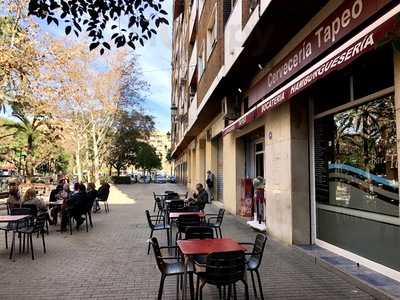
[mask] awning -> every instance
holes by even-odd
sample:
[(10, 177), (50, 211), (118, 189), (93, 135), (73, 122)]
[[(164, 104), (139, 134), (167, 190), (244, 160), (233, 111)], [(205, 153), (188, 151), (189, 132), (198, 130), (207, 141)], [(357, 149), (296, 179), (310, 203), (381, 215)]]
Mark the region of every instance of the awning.
[(224, 129), (223, 134), (228, 134), (236, 129), (240, 129), (250, 123), (254, 120), (261, 117), (268, 111), (287, 101), (302, 91), (309, 87), (318, 80), (323, 78), (332, 72), (343, 68), (362, 55), (374, 49), (393, 36), (400, 32), (400, 22), (399, 18), (400, 8), (399, 4), (391, 10), (332, 52), (281, 88), (267, 97), (245, 114)]

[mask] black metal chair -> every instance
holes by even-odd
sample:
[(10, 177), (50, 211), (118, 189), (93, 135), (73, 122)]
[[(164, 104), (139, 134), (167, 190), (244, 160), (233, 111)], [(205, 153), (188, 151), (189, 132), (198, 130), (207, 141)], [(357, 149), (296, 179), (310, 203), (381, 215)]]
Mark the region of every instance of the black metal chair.
[[(148, 210), (145, 211), (145, 212), (149, 227), (150, 227), (151, 232), (149, 238), (150, 239), (153, 237), (154, 231), (166, 231), (167, 233), (167, 241), (169, 247), (170, 245), (170, 226), (164, 222), (159, 224), (156, 224), (152, 222), (154, 221), (152, 220), (157, 221), (153, 219), (157, 218), (157, 216), (152, 216)], [(150, 244), (149, 242), (147, 254), (151, 253), (150, 252)]]
[[(169, 212), (181, 212), (185, 205), (183, 200), (175, 200), (173, 201), (172, 201), (167, 204), (167, 208)], [(170, 198), (169, 200), (171, 200)]]
[[(186, 228), (185, 234), (185, 238), (186, 240), (195, 239), (213, 239), (214, 237), (214, 232), (213, 228), (206, 226), (191, 226)], [(194, 268), (196, 272), (200, 271), (205, 268), (206, 260), (207, 255), (197, 255), (192, 258), (192, 259), (194, 263)]]
[(98, 202), (103, 202), (104, 204), (105, 212), (107, 213), (111, 212), (110, 211), (108, 203), (108, 199), (110, 191), (108, 190), (103, 197), (99, 197), (95, 200)]
[[(31, 220), (25, 220), (18, 222), (18, 224), (14, 222), (7, 223), (7, 225), (0, 227), (0, 231), (1, 230), (5, 232), (5, 239), (6, 249), (8, 249), (8, 233), (9, 231), (13, 231), (17, 229), (17, 227), (20, 228), (28, 226), (28, 222)], [(10, 209), (10, 215), (31, 215), (31, 210), (28, 208), (14, 208)]]
[(159, 199), (161, 202), (162, 198), (165, 198), (165, 195), (159, 195), (154, 192), (153, 193), (154, 200), (153, 213), (154, 211), (155, 213), (157, 206), (158, 208), (157, 203)]
[(254, 272), (257, 276), (258, 283), (260, 295), (262, 300), (264, 299), (261, 280), (259, 272), (259, 268), (262, 260), (263, 254), (267, 240), (267, 236), (263, 234), (257, 234), (256, 238), (254, 243), (239, 243), (242, 245), (249, 245), (254, 247), (251, 252), (245, 255), (249, 257), (246, 260), (247, 269), (250, 273), (255, 297), (257, 297), (257, 291), (254, 278)]
[[(222, 233), (221, 228), (224, 216), (225, 210), (221, 208), (218, 213), (219, 214), (209, 214), (207, 215), (212, 217), (208, 217), (208, 226), (213, 227), (216, 233), (216, 237), (222, 238)], [(218, 235), (219, 232), (219, 237)]]
[(155, 202), (157, 206), (157, 216), (156, 223), (158, 223), (162, 221), (163, 220), (165, 221), (166, 216), (166, 212), (161, 199), (160, 198), (156, 198), (156, 202)]
[(213, 239), (214, 237), (214, 232), (213, 228), (206, 226), (190, 226), (186, 228), (185, 235), (185, 239)]
[[(179, 280), (183, 275), (185, 270), (185, 266), (183, 262), (179, 260), (179, 256), (163, 256), (161, 252), (162, 249), (167, 249), (169, 250), (178, 248), (174, 246), (162, 247), (159, 246), (157, 238), (152, 237), (148, 243), (152, 245), (158, 269), (161, 273), (161, 277), (159, 289), (158, 294), (158, 300), (162, 299), (164, 284), (166, 277), (171, 276), (177, 276), (177, 299), (179, 294)], [(194, 291), (193, 282), (193, 271), (191, 267), (189, 267), (188, 274), (189, 274), (190, 290), (191, 298), (193, 298)]]
[(32, 257), (32, 260), (34, 260), (33, 240), (32, 238), (33, 234), (36, 234), (41, 235), (42, 239), (44, 253), (46, 253), (46, 249), (45, 240), (44, 236), (45, 230), (46, 217), (45, 214), (39, 214), (31, 225), (24, 228), (18, 229), (16, 231), (17, 233), (22, 234), (24, 235), (23, 239), (24, 243), (24, 249), (25, 247), (25, 237), (27, 234), (28, 238), (28, 249), (30, 244), (31, 253)]
[(175, 238), (176, 241), (182, 238), (182, 234), (185, 234), (188, 227), (199, 226), (201, 225), (201, 221), (199, 216), (196, 214), (188, 214), (184, 215), (180, 215), (176, 221), (177, 229), (177, 230)]
[(248, 286), (245, 280), (246, 264), (244, 252), (239, 251), (237, 252), (230, 252), (212, 253), (207, 256), (206, 261), (206, 268), (204, 273), (197, 273), (196, 299), (202, 299), (202, 291), (205, 284), (209, 284), (217, 286), (219, 290), (219, 295), (221, 300), (221, 288), (225, 288), (228, 287), (228, 298), (229, 300), (233, 289), (233, 293), (236, 300), (236, 283), (240, 281), (244, 284), (245, 292), (245, 299), (249, 300)]

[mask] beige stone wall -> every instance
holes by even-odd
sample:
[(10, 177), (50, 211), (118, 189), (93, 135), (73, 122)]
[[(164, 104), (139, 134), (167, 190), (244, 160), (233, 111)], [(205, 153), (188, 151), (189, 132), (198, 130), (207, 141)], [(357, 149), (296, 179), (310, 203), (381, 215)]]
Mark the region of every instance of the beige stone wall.
[(266, 189), (265, 195), (267, 204), (266, 209), (267, 227), (271, 235), (287, 243), (292, 243), (292, 218), (291, 163), (291, 137), (290, 114), (290, 105), (286, 103), (267, 113), (265, 131), (266, 138), (265, 143), (265, 167)]

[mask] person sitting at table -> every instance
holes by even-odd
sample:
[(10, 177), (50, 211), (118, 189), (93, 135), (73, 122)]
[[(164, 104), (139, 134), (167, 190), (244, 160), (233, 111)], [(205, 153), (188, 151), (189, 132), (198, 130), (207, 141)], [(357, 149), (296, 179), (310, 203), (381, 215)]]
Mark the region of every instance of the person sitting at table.
[(69, 213), (75, 218), (76, 222), (76, 226), (77, 230), (81, 226), (85, 219), (81, 217), (83, 213), (84, 215), (85, 210), (85, 206), (87, 202), (87, 197), (86, 188), (84, 184), (80, 183), (75, 183), (74, 185), (74, 189), (75, 193), (72, 194), (67, 204), (68, 206)]
[[(49, 202), (55, 202), (58, 200), (60, 200), (60, 194), (63, 190), (63, 180), (59, 180), (58, 184), (55, 189), (52, 190), (49, 197)], [(58, 214), (61, 210), (61, 207), (57, 205), (51, 208), (50, 215), (51, 215), (53, 224), (57, 225), (57, 218)]]
[(62, 206), (61, 207), (61, 232), (66, 231), (66, 227), (68, 219), (67, 215), (68, 211), (68, 203), (72, 193), (71, 192), (68, 183), (64, 183), (63, 189), (59, 194), (59, 200), (62, 200), (63, 202)]
[(19, 208), (21, 204), (21, 197), (18, 185), (16, 181), (10, 181), (9, 184), (9, 195), (7, 201), (8, 209)]
[(201, 183), (198, 183), (196, 186), (197, 193), (193, 193), (193, 198), (190, 198), (188, 201), (189, 206), (196, 207), (200, 210), (204, 210), (205, 206), (208, 201), (208, 194)]
[(45, 215), (45, 217), (49, 223), (49, 224), (53, 225), (53, 221), (50, 217), (49, 213), (48, 213), (46, 204), (44, 201), (37, 197), (37, 191), (32, 187), (25, 192), (22, 203), (22, 206), (26, 205), (36, 207), (36, 212), (32, 211), (33, 208), (31, 208), (31, 213), (35, 215), (40, 213)]
[(37, 197), (37, 193), (35, 189), (33, 188), (29, 188), (25, 193), (23, 197), (22, 205), (35, 205), (38, 211), (47, 209), (46, 204), (41, 199)]
[(110, 186), (103, 178), (100, 182), (101, 186), (98, 190), (97, 200), (96, 198), (94, 210), (95, 213), (101, 210), (100, 206), (98, 202), (99, 201), (107, 201), (110, 191)]

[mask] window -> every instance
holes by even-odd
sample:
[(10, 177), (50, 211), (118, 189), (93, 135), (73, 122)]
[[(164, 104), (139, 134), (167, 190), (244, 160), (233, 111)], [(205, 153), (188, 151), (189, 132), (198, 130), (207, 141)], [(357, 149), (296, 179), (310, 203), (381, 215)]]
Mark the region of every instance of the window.
[(264, 177), (264, 142), (262, 141), (258, 142), (256, 142), (255, 147), (255, 176), (257, 177), (259, 176)]
[(204, 71), (205, 67), (205, 52), (204, 41), (201, 45), (200, 50), (198, 56), (198, 74), (199, 79), (200, 79)]
[(392, 216), (399, 216), (399, 192), (395, 112), (394, 95), (392, 94), (382, 98), (315, 120), (315, 166), (317, 203), (349, 208)]
[(209, 58), (215, 45), (217, 41), (217, 4), (215, 4), (214, 8), (207, 26), (207, 59)]

